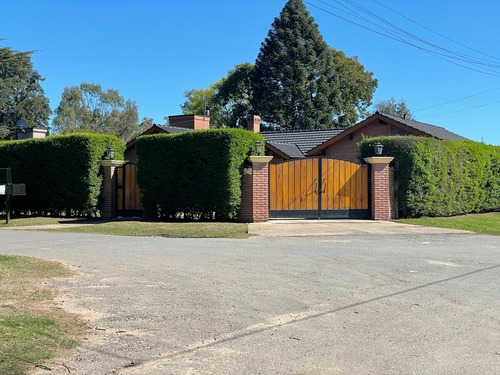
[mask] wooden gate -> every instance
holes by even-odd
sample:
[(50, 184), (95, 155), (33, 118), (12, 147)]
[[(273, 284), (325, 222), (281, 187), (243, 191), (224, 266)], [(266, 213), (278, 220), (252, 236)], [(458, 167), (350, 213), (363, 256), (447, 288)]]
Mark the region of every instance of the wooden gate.
[(137, 183), (137, 165), (134, 163), (125, 163), (123, 166), (116, 168), (116, 192), (117, 216), (125, 217), (138, 216), (142, 216), (141, 201), (141, 192), (138, 184)]
[(314, 218), (369, 218), (369, 193), (368, 166), (347, 161), (324, 157), (309, 158), (287, 161), (281, 163), (269, 165), (269, 175), (270, 187), (269, 191), (270, 203), (270, 218), (287, 217)]

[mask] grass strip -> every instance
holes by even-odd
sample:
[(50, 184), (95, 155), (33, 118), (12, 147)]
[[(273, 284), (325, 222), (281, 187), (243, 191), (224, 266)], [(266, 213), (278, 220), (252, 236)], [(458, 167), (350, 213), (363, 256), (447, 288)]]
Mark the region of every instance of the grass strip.
[(48, 368), (41, 363), (56, 356), (60, 351), (74, 347), (78, 342), (71, 336), (77, 334), (82, 327), (76, 316), (57, 309), (53, 303), (53, 299), (56, 295), (55, 290), (42, 283), (49, 279), (59, 277), (72, 277), (74, 273), (59, 263), (28, 257), (0, 255), (0, 374), (23, 374), (32, 367)]
[(472, 214), (460, 216), (448, 217), (426, 217), (410, 219), (403, 219), (397, 220), (397, 222), (443, 228), (447, 228), (472, 231), (478, 233), (492, 235), (500, 235), (500, 212), (492, 212), (494, 213), (476, 214)]
[(177, 238), (249, 238), (248, 225), (243, 223), (225, 223), (203, 222), (190, 222), (186, 223), (176, 222), (156, 222), (134, 221), (113, 221), (96, 224), (91, 224), (74, 227), (51, 229), (46, 229), (52, 231), (59, 231), (77, 233), (86, 233), (116, 235), (131, 236), (159, 236)]

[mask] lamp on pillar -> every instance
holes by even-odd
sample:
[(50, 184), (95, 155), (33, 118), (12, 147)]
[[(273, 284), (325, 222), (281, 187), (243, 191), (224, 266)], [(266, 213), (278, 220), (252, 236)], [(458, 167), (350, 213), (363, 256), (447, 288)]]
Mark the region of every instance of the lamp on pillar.
[(262, 153), (263, 145), (263, 143), (261, 142), (255, 142), (255, 144), (256, 154), (259, 155)]
[(375, 155), (380, 156), (382, 155), (384, 146), (382, 143), (378, 142), (374, 145), (374, 149)]
[(106, 152), (106, 160), (113, 160), (114, 158), (115, 151), (112, 147), (108, 146)]

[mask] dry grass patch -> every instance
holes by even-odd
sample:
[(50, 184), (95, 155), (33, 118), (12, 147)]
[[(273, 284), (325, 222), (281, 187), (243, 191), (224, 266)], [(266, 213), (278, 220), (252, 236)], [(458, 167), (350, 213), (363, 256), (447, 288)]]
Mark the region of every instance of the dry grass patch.
[(50, 286), (50, 279), (72, 277), (76, 274), (59, 263), (27, 257), (0, 255), (0, 374), (22, 374), (29, 369), (38, 366), (48, 359), (54, 357), (62, 351), (74, 347), (77, 343), (76, 336), (83, 332), (83, 325), (79, 320), (77, 315), (66, 312), (55, 304), (54, 299), (57, 295), (57, 291)]

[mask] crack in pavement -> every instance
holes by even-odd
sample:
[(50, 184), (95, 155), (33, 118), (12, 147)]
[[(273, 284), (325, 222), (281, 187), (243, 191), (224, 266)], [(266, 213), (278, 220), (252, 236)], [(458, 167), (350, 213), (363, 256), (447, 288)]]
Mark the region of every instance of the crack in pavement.
[(376, 297), (337, 308), (324, 311), (310, 311), (302, 313), (291, 313), (275, 317), (270, 321), (266, 323), (260, 323), (247, 327), (243, 329), (224, 334), (219, 337), (200, 341), (190, 345), (187, 348), (167, 353), (151, 360), (135, 362), (132, 368), (130, 362), (109, 372), (111, 374), (117, 373), (119, 370), (122, 374), (126, 368), (127, 373), (141, 372), (143, 366), (155, 364), (178, 356), (191, 353), (195, 351), (220, 345), (228, 342), (258, 334), (266, 331), (317, 318), (381, 300), (408, 293), (443, 283), (475, 274), (499, 268), (500, 264), (492, 266), (472, 271), (462, 274), (420, 285), (415, 287), (392, 293)]

